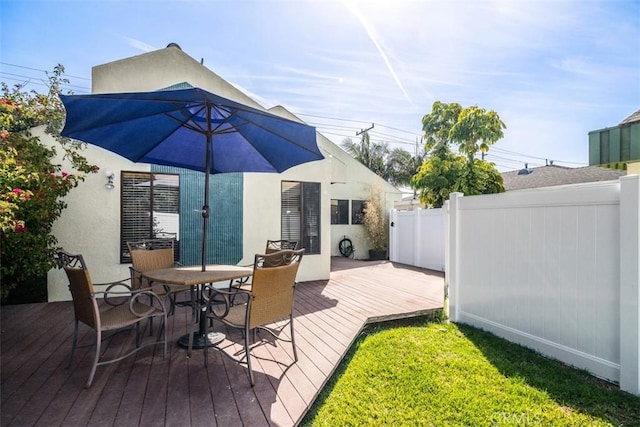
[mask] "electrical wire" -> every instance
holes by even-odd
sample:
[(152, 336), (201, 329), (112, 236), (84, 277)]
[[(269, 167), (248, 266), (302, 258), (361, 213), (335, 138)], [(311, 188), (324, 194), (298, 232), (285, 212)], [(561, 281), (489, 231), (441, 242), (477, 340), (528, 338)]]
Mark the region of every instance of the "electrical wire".
[[(45, 73), (45, 74), (51, 72), (46, 70), (41, 69), (13, 64), (8, 63), (0, 61), (0, 64), (12, 67), (20, 68)], [(91, 81), (91, 79), (90, 78), (71, 75), (66, 73), (63, 73), (63, 75), (76, 79), (86, 80), (87, 81)]]
[[(385, 143), (389, 145), (411, 146), (415, 148), (416, 143), (420, 146), (422, 134), (365, 120), (349, 119), (316, 114), (300, 113), (293, 113), (297, 116), (334, 121), (338, 123), (327, 123), (313, 120), (308, 122), (324, 134), (345, 139), (354, 139), (360, 130), (356, 127), (366, 127), (371, 124), (375, 127), (368, 132), (371, 141), (377, 143)], [(484, 158), (490, 157), (501, 161), (522, 164), (537, 165), (537, 162), (525, 161), (519, 158), (541, 160), (548, 164), (550, 160), (555, 164), (560, 163), (564, 164), (586, 166), (586, 163), (554, 159), (522, 153), (493, 146)], [(0, 73), (5, 79), (24, 83), (48, 87), (47, 83), (41, 78), (1, 71)], [(41, 69), (3, 62), (0, 61), (1, 65), (44, 73), (46, 78), (49, 72)], [(60, 86), (72, 90), (78, 90), (82, 93), (90, 93), (90, 88), (72, 84), (64, 84)], [(409, 137), (397, 135), (378, 131), (379, 127), (411, 135), (415, 138), (420, 138), (420, 140), (413, 140)], [(63, 76), (86, 81), (92, 81), (89, 78), (62, 73)]]
[(510, 154), (522, 157), (531, 158), (539, 160), (544, 160), (546, 164), (548, 161), (552, 161), (555, 163), (559, 163), (572, 164), (577, 165), (586, 166), (586, 164), (581, 162), (577, 162), (554, 159), (547, 157), (542, 157), (534, 156), (522, 153), (515, 152), (510, 150), (503, 149), (499, 147), (491, 147), (491, 150), (494, 150), (500, 153)]
[[(16, 82), (22, 87), (32, 84), (38, 86), (49, 87), (48, 81), (50, 72), (45, 70), (3, 62), (0, 62), (1, 65), (22, 69), (34, 71), (44, 74), (43, 76), (36, 76), (9, 72), (5, 70), (0, 70), (0, 74), (3, 78), (3, 80), (8, 80)], [(91, 91), (89, 87), (66, 83), (61, 83), (59, 87), (75, 93), (90, 93)], [(90, 81), (89, 78), (71, 75), (66, 73), (62, 73), (61, 76), (65, 78), (70, 78)]]
[[(34, 84), (40, 86), (49, 87), (49, 85), (44, 81), (38, 78), (10, 73), (0, 72), (0, 76), (7, 80), (15, 81), (21, 83), (21, 86), (25, 86), (29, 84)], [(89, 89), (87, 87), (75, 85), (67, 83), (63, 83), (59, 86), (63, 88), (68, 88), (72, 90), (79, 89), (81, 93), (89, 93)]]

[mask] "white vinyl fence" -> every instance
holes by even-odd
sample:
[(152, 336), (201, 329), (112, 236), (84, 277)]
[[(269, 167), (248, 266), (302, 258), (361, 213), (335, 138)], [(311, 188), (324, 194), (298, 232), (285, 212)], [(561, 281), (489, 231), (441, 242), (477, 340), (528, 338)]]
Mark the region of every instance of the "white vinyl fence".
[(439, 271), (444, 271), (445, 263), (445, 230), (446, 223), (445, 208), (435, 209), (404, 211), (392, 209), (390, 215), (390, 261), (406, 264)]
[(640, 175), (631, 175), (616, 181), (508, 192), (502, 194), (465, 197), (458, 193), (452, 195), (448, 207), (448, 241), (446, 257), (446, 281), (449, 291), (449, 313), (452, 321), (474, 325), (574, 366), (585, 369), (600, 377), (619, 383), (622, 390), (640, 395)]

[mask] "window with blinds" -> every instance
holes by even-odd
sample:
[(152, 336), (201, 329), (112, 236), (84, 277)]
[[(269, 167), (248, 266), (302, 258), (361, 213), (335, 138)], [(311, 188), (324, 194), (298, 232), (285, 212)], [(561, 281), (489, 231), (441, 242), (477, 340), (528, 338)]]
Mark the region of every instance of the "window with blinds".
[(347, 200), (331, 199), (331, 224), (349, 224), (349, 201)]
[(123, 171), (121, 178), (121, 240), (120, 259), (123, 264), (131, 262), (127, 247), (127, 242), (148, 239), (157, 239), (162, 238), (180, 240), (180, 175), (142, 172), (133, 172)]
[(283, 181), (281, 189), (281, 238), (287, 240), (295, 240), (301, 242), (301, 247), (305, 247), (305, 253), (310, 254), (320, 254), (320, 183)]

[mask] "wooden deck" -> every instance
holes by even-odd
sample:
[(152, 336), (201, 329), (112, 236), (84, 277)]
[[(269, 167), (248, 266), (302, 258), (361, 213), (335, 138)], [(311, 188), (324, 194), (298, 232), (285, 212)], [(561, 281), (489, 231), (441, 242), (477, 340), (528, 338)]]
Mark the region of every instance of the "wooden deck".
[[(150, 347), (119, 363), (98, 367), (92, 388), (83, 388), (91, 365), (92, 348), (84, 348), (76, 352), (73, 369), (66, 369), (71, 343), (73, 318), (71, 302), (6, 306), (1, 307), (0, 375), (1, 379), (0, 425), (5, 426), (237, 426), (290, 426), (298, 424), (361, 330), (367, 322), (414, 316), (442, 307), (443, 295), (443, 274), (387, 262), (367, 262), (333, 258), (331, 280), (299, 283), (296, 294), (295, 327), (299, 361), (293, 365), (290, 343), (268, 341), (253, 352), (260, 357), (254, 364), (256, 383), (254, 388), (250, 387), (245, 368), (214, 351), (209, 351), (209, 367), (205, 370), (203, 352), (196, 350), (191, 358), (175, 342), (190, 326), (190, 309), (177, 307), (175, 315), (169, 318), (168, 330), (171, 340), (167, 359), (163, 360), (160, 346)], [(108, 342), (107, 352), (117, 352), (124, 345), (130, 345), (131, 334), (119, 334)], [(274, 363), (274, 358), (284, 363)]]

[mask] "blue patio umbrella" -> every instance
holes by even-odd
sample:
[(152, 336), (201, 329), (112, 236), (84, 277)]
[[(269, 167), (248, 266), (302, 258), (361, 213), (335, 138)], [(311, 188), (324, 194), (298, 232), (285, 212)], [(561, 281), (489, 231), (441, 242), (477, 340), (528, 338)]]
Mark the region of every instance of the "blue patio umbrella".
[(294, 166), (324, 158), (317, 146), (315, 128), (225, 98), (199, 88), (189, 88), (176, 90), (60, 96), (66, 110), (66, 123), (61, 135), (96, 145), (136, 162), (178, 167), (205, 172), (204, 204), (202, 208), (203, 228), (202, 255), (202, 270), (205, 270), (207, 256), (206, 241), (209, 212), (209, 174), (234, 172), (257, 172), (280, 173)]

